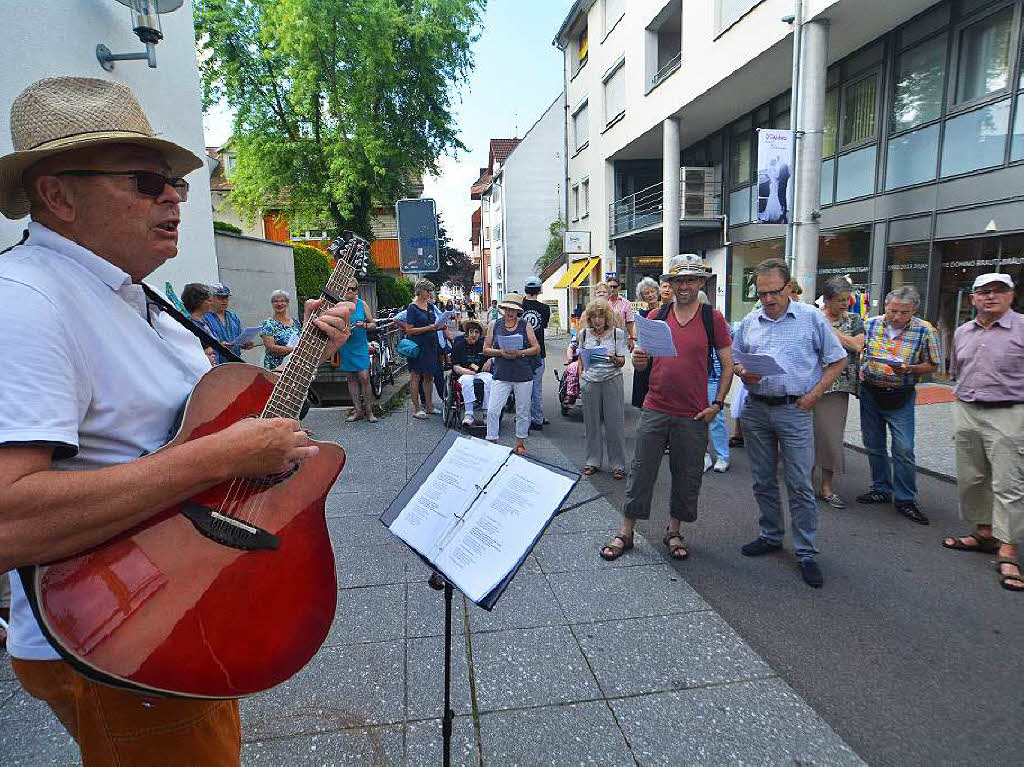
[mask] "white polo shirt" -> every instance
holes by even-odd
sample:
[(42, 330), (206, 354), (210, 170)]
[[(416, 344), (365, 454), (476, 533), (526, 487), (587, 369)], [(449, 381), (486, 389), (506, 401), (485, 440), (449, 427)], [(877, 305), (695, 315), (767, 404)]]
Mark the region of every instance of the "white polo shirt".
[[(89, 470), (130, 462), (168, 442), (180, 410), (192, 389), (210, 364), (196, 337), (169, 316), (147, 306), (144, 292), (125, 272), (77, 244), (32, 221), (28, 242), (0, 256), (0, 322), (9, 351), (0, 362), (0, 445), (46, 444), (55, 446), (53, 470)], [(7, 649), (13, 657), (29, 660), (46, 660), (60, 657), (43, 636), (30, 610), (18, 574), (11, 572), (12, 604)]]

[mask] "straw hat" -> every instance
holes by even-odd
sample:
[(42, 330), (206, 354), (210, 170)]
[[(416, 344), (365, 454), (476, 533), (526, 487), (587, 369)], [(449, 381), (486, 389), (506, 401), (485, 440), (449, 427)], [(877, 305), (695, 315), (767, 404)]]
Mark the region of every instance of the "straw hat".
[(203, 166), (203, 161), (191, 151), (171, 141), (157, 137), (131, 90), (119, 83), (87, 77), (55, 77), (37, 81), (24, 90), (12, 103), (10, 117), (11, 135), (15, 151), (0, 158), (0, 213), (11, 219), (18, 219), (30, 213), (30, 202), (22, 183), (23, 172), (43, 159), (74, 149), (108, 144), (131, 144), (153, 149), (161, 153), (169, 166), (171, 176), (180, 177)]
[(692, 276), (707, 277), (712, 271), (709, 265), (697, 254), (681, 254), (671, 257), (667, 274), (662, 275), (662, 281), (666, 280), (671, 281), (674, 277), (685, 276)]
[(523, 311), (523, 298), (520, 294), (514, 293), (508, 293), (498, 305), (498, 308), (502, 310), (511, 309), (521, 312)]
[(461, 327), (464, 333), (468, 333), (469, 329), (475, 327), (482, 335), (484, 331), (482, 323), (475, 319), (470, 318), (463, 321)]

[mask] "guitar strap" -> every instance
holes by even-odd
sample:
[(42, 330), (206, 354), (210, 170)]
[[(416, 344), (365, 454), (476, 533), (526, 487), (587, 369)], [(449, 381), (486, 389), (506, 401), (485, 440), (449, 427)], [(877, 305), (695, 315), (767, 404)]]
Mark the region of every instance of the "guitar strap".
[(204, 348), (212, 348), (228, 360), (236, 362), (245, 362), (240, 356), (228, 348), (212, 335), (197, 325), (178, 310), (173, 304), (143, 281), (141, 285), (148, 300), (156, 305), (198, 338)]

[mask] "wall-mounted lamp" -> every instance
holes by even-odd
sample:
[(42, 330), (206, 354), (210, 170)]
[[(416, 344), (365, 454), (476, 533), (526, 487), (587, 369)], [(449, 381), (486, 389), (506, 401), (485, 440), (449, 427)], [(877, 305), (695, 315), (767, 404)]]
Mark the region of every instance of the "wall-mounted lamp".
[(114, 0), (130, 9), (133, 31), (146, 46), (146, 50), (136, 53), (114, 54), (103, 44), (97, 45), (96, 56), (102, 68), (107, 71), (113, 71), (115, 61), (146, 60), (150, 68), (156, 68), (155, 46), (163, 37), (159, 15), (178, 10), (183, 4), (184, 0)]

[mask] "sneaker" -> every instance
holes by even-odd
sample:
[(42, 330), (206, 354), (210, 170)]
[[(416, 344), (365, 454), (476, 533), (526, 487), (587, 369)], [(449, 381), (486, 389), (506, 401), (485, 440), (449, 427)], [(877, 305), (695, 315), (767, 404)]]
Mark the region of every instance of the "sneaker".
[(804, 557), (799, 561), (802, 577), (806, 584), (815, 588), (821, 588), (823, 585), (823, 573), (820, 567), (812, 557)]
[(474, 417), (470, 414), (466, 414), (462, 422), (463, 426), (470, 427), (474, 425)]
[(431, 414), (436, 415), (442, 415), (443, 411), (439, 408), (435, 406), (433, 410), (432, 409)]
[(929, 525), (930, 522), (928, 518), (919, 508), (915, 502), (906, 502), (896, 504), (896, 510), (903, 515), (912, 521), (921, 525)]
[(730, 463), (720, 457), (713, 466), (713, 470), (718, 473), (723, 473), (727, 471), (730, 467)]
[(427, 419), (428, 417), (427, 413), (423, 410), (419, 410), (413, 414), (413, 417), (419, 419)]
[(706, 472), (713, 467), (713, 461), (711, 457), (708, 453), (705, 453), (704, 458), (704, 466), (703, 471)]
[(837, 493), (834, 492), (829, 495), (824, 495), (820, 498), (833, 508), (838, 509), (843, 509), (846, 505), (844, 501)]
[(759, 537), (753, 541), (741, 547), (741, 552), (744, 556), (753, 557), (777, 551), (782, 548), (782, 544), (776, 544)]
[(868, 492), (857, 496), (856, 501), (862, 504), (886, 504), (892, 502), (892, 496), (888, 494), (873, 489)]

